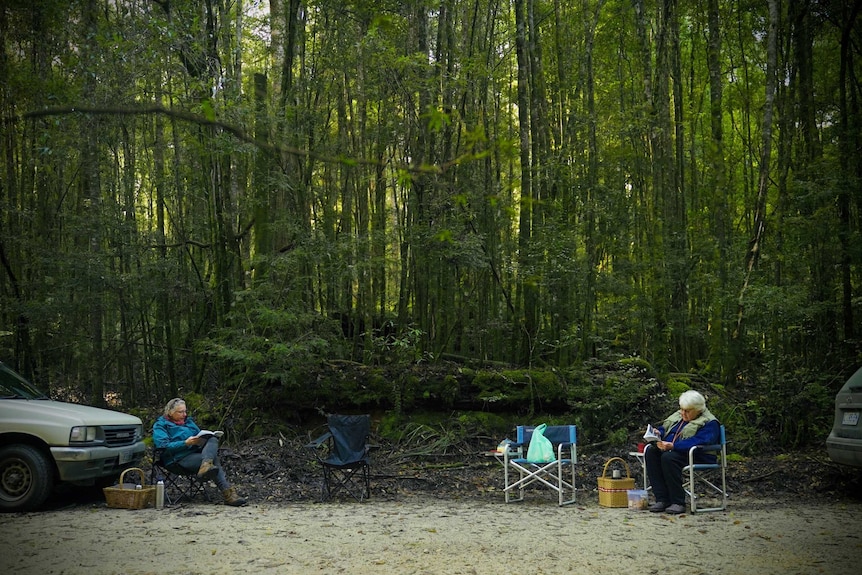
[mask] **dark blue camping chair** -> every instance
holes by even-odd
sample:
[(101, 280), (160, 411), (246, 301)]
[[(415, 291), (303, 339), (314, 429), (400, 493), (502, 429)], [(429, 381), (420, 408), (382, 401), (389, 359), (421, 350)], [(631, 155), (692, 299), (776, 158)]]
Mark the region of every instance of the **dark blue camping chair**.
[[(723, 511), (727, 509), (729, 494), (727, 483), (727, 443), (725, 426), (721, 424), (719, 439), (720, 443), (712, 445), (697, 445), (690, 448), (688, 454), (688, 464), (682, 468), (683, 486), (689, 501), (692, 514), (699, 512)], [(715, 453), (716, 457), (716, 463), (705, 463), (696, 461), (699, 452)], [(705, 507), (702, 503), (698, 503), (699, 499), (710, 497), (717, 503), (711, 507)], [(645, 459), (641, 457), (645, 482), (647, 477)], [(643, 453), (655, 448), (654, 444), (647, 444)]]
[(343, 415), (329, 414), (327, 418), (328, 431), (305, 446), (313, 453), (323, 470), (323, 485), (321, 501), (326, 501), (343, 490), (359, 501), (370, 497), (370, 464), (368, 438), (370, 433), (370, 415)]
[(577, 462), (576, 425), (546, 426), (544, 436), (549, 439), (554, 449), (556, 460), (549, 462), (534, 462), (527, 458), (528, 448), (535, 426), (520, 426), (516, 427), (517, 441), (508, 445), (501, 458), (504, 466), (504, 490), (506, 502), (523, 501), (526, 485), (535, 484), (546, 487), (557, 493), (559, 506), (574, 503), (576, 498), (575, 467)]
[[(689, 496), (691, 510), (692, 514), (699, 512), (724, 511), (727, 507), (728, 499), (728, 492), (726, 476), (727, 468), (727, 446), (725, 426), (723, 424), (720, 428), (720, 443), (713, 445), (703, 445), (693, 446), (689, 451), (689, 463), (683, 469), (684, 488)], [(716, 453), (717, 459), (716, 463), (696, 463), (696, 454), (699, 450)], [(699, 486), (703, 488), (702, 491), (709, 495), (717, 497), (717, 501), (713, 507), (698, 506), (698, 499), (703, 496), (699, 491)], [(711, 472), (718, 476), (711, 479), (706, 475)]]

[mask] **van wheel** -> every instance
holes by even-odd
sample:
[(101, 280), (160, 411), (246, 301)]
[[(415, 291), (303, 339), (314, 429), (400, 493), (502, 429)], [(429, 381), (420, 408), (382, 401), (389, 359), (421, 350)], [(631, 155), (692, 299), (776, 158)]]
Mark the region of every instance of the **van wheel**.
[(0, 511), (24, 511), (36, 508), (46, 500), (52, 489), (53, 469), (51, 464), (42, 452), (28, 445), (18, 444), (0, 448)]

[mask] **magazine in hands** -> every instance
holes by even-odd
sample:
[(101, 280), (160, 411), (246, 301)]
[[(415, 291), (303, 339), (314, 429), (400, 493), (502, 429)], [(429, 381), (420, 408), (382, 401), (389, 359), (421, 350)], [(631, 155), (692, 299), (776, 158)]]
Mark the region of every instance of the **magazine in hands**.
[(661, 437), (657, 428), (653, 428), (649, 423), (646, 430), (646, 431), (643, 437), (647, 442), (651, 442), (660, 441)]
[(218, 439), (224, 435), (223, 431), (217, 431), (201, 430), (198, 434), (193, 437), (201, 437), (214, 436)]

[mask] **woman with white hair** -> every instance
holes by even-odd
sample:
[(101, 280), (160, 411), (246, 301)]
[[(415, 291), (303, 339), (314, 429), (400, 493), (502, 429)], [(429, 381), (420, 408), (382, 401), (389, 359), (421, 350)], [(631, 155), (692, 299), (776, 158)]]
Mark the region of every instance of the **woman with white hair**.
[[(647, 447), (644, 453), (646, 469), (656, 502), (648, 508), (652, 512), (665, 512), (671, 514), (679, 514), (685, 511), (685, 492), (683, 488), (682, 468), (688, 464), (690, 448), (697, 445), (714, 445), (720, 442), (720, 424), (706, 407), (706, 401), (703, 395), (691, 389), (681, 394), (679, 401), (679, 410), (673, 413), (656, 429), (659, 439)], [(695, 463), (716, 463), (716, 454), (697, 449), (695, 456)]]

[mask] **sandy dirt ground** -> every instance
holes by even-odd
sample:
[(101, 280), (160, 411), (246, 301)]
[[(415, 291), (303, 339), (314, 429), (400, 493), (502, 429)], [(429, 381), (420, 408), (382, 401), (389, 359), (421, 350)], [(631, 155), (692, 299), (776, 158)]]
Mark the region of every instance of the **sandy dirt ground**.
[(846, 574), (857, 572), (862, 558), (862, 503), (851, 501), (792, 502), (745, 497), (732, 500), (726, 512), (674, 516), (598, 506), (596, 496), (585, 492), (577, 504), (560, 508), (549, 499), (528, 494), (527, 502), (505, 504), (500, 497), (458, 500), (424, 497), (383, 500), (249, 504), (241, 509), (201, 501), (164, 509), (123, 510), (107, 508), (102, 501), (39, 512), (0, 515), (0, 573), (38, 574), (266, 574), (353, 573), (391, 575), (458, 574), (475, 575), (512, 573), (553, 574)]

